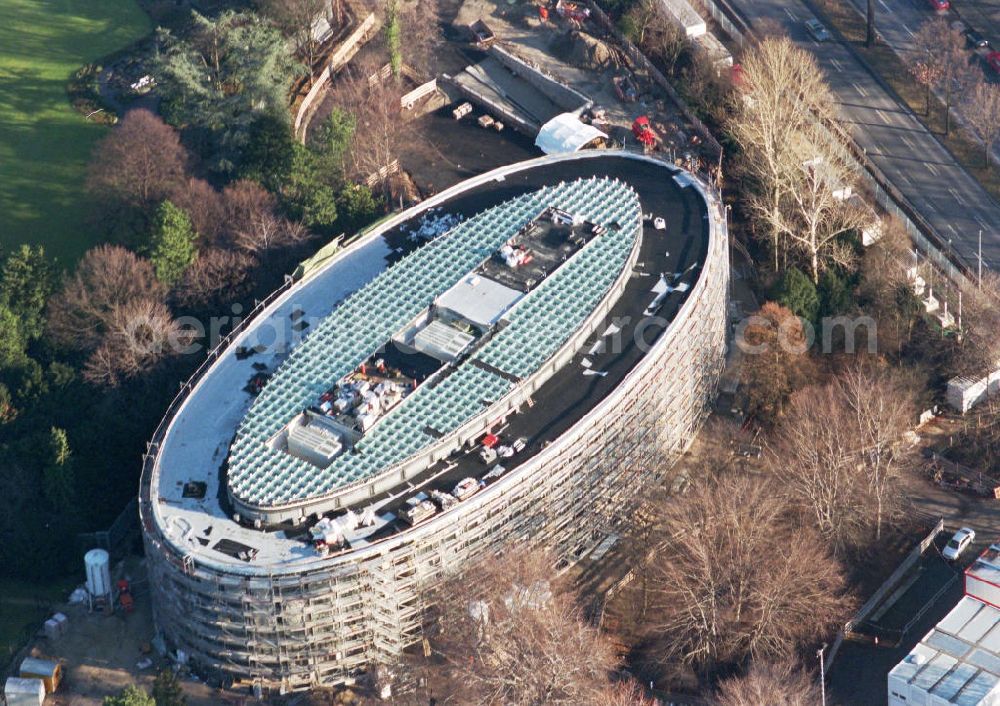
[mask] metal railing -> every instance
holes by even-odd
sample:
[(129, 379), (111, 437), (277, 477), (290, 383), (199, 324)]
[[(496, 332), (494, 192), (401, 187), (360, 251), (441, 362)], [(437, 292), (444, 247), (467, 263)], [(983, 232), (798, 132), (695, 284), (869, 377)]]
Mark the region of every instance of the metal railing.
[(907, 556), (890, 576), (844, 626), (844, 632), (849, 635), (857, 624), (862, 622), (875, 607), (883, 600), (887, 593), (897, 585), (907, 571), (918, 561), (925, 550), (933, 543), (935, 538), (944, 528), (944, 520), (940, 518), (935, 526)]

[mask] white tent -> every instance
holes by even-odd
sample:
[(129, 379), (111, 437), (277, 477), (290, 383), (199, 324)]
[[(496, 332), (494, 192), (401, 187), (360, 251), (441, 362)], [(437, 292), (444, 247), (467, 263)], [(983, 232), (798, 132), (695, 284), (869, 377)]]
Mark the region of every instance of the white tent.
[(554, 117), (542, 126), (536, 138), (535, 143), (545, 154), (551, 154), (577, 151), (598, 138), (608, 138), (606, 134), (593, 126), (585, 124), (573, 113), (564, 113)]

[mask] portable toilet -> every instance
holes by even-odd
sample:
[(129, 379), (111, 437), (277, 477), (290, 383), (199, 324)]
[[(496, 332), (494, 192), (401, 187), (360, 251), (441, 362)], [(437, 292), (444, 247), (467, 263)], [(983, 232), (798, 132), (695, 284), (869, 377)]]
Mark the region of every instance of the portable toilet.
[(62, 667), (57, 661), (39, 658), (27, 657), (22, 661), (19, 673), (20, 678), (37, 679), (43, 681), (45, 692), (49, 695), (57, 690), (62, 677)]
[(41, 679), (34, 678), (8, 677), (4, 687), (4, 696), (7, 706), (42, 706), (46, 695), (45, 686)]

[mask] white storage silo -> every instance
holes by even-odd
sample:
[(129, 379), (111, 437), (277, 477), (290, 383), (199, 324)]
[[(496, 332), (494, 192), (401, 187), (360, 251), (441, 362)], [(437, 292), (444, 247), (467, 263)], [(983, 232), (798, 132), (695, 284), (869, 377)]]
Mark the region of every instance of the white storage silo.
[(109, 555), (107, 551), (97, 548), (89, 551), (85, 554), (86, 580), (86, 588), (92, 598), (102, 598), (109, 597), (111, 593), (111, 585), (109, 559)]

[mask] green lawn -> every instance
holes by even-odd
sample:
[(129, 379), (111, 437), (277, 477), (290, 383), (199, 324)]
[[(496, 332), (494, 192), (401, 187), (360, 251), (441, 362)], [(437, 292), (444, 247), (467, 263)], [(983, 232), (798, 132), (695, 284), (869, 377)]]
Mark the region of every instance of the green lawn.
[(66, 600), (71, 589), (82, 582), (82, 571), (80, 576), (76, 576), (53, 580), (44, 584), (36, 584), (10, 579), (0, 579), (0, 667), (2, 667), (14, 652), (22, 646), (22, 638), (28, 628), (36, 628), (39, 622), (49, 617), (50, 610), (46, 606), (53, 603), (57, 604)]
[(86, 205), (82, 186), (87, 162), (95, 141), (108, 129), (88, 122), (71, 108), (64, 89), (74, 70), (133, 42), (151, 30), (150, 20), (134, 0), (0, 0), (0, 246), (6, 249), (25, 242), (44, 245), (49, 253), (68, 265), (93, 243), (97, 235), (85, 226)]

